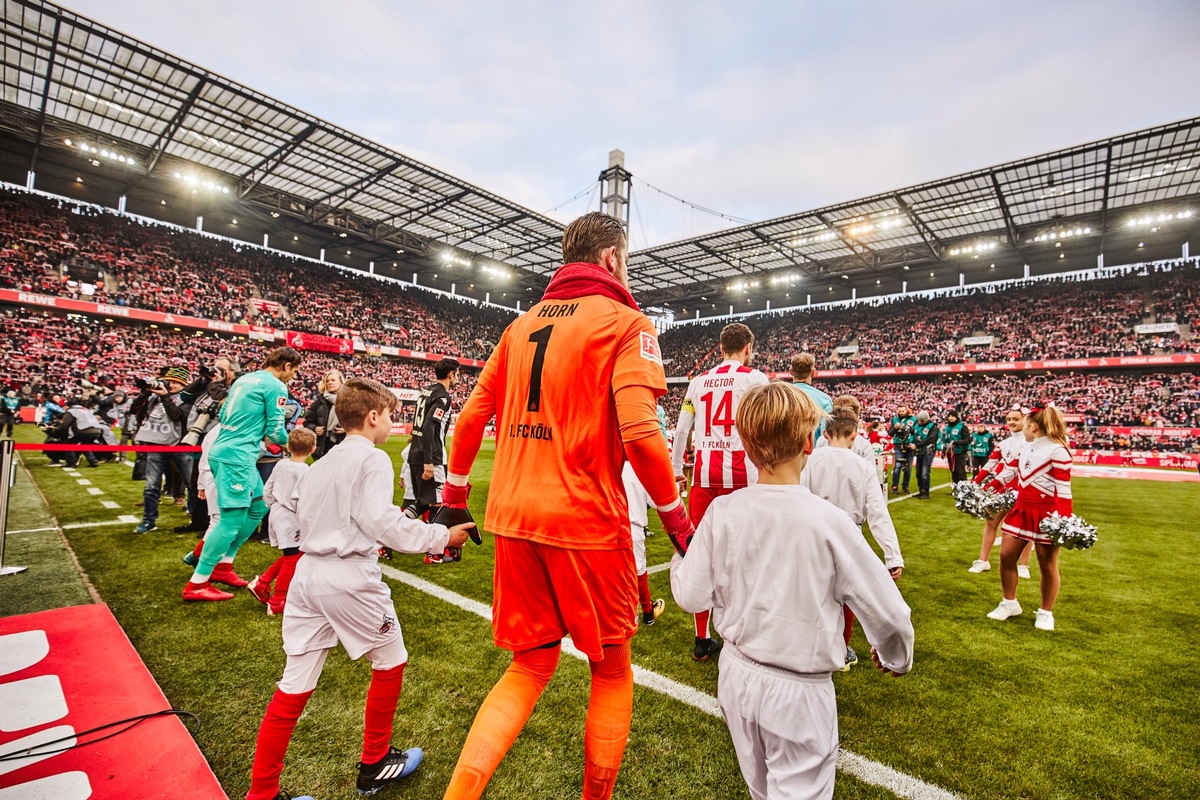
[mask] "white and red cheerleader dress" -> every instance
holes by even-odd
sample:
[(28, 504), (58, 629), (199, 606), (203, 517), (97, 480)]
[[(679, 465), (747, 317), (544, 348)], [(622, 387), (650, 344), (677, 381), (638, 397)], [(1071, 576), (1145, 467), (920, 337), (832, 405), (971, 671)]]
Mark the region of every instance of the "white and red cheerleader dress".
[(1005, 534), (1036, 543), (1051, 543), (1051, 537), (1041, 532), (1040, 527), (1042, 521), (1056, 511), (1063, 517), (1072, 514), (1072, 498), (1070, 480), (1072, 456), (1065, 446), (1043, 436), (1027, 444), (1019, 453), (1015, 467), (1007, 466), (988, 485), (988, 489), (998, 491), (1014, 487), (1018, 493), (1016, 503), (1005, 518), (1001, 528)]

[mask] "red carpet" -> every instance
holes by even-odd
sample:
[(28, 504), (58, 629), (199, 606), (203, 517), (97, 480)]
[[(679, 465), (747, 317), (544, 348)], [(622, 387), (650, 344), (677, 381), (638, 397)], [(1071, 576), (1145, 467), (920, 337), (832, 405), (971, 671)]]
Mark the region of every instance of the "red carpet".
[[(0, 619), (0, 800), (51, 800), (185, 798), (189, 800), (223, 800), (226, 796), (184, 724), (175, 716), (152, 718), (106, 741), (53, 755), (37, 754), (16, 761), (2, 757), (45, 741), (76, 734), (110, 722), (170, 708), (168, 702), (106, 605), (87, 605)], [(116, 728), (84, 737), (85, 741), (114, 732)], [(57, 750), (72, 743), (68, 741), (44, 749)]]

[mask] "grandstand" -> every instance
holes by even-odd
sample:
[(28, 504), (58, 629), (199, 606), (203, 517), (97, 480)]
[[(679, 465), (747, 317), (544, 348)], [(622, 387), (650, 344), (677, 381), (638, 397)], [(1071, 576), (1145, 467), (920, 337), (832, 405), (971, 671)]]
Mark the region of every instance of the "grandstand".
[[(15, 391), (29, 418), (49, 400), (96, 385), (129, 391), (138, 379), (173, 365), (200, 366), (223, 354), (253, 370), (271, 348), (286, 343), (305, 350), (304, 368), (289, 390), (307, 408), (323, 372), (334, 369), (412, 391), (432, 380), (432, 362), (453, 355), (465, 366), (453, 400), (460, 409), (508, 322), (539, 299), (560, 258), (561, 222), (57, 5), (39, 0), (5, 0), (0, 110), (0, 332), (6, 339), (0, 389)], [(663, 403), (673, 419), (689, 377), (717, 363), (718, 331), (731, 320), (746, 322), (758, 336), (755, 365), (783, 380), (795, 352), (814, 353), (822, 389), (859, 397), (866, 420), (889, 419), (899, 404), (940, 414), (953, 407), (993, 427), (1011, 404), (1051, 399), (1066, 415), (1077, 463), (1121, 468), (1121, 477), (1195, 478), (1200, 453), (1200, 126), (1200, 116), (631, 253), (631, 290), (658, 325), (670, 390)], [(1196, 487), (1146, 481), (1080, 481), (1076, 498), (1101, 525), (1107, 551), (1072, 561), (1062, 635), (1052, 645), (1015, 639), (977, 625), (996, 587), (963, 583), (978, 531), (946, 502), (892, 506), (913, 566), (903, 591), (920, 620), (920, 666), (901, 701), (861, 666), (839, 687), (847, 748), (840, 797), (1185, 796), (1195, 784), (1194, 725), (1162, 698), (1196, 686), (1189, 661), (1161, 642), (1194, 612), (1195, 551), (1177, 517)], [(278, 624), (231, 602), (200, 623), (177, 601), (180, 539), (130, 535), (126, 515), (143, 497), (120, 462), (74, 477), (31, 451), (24, 458), (22, 514), (45, 513), (21, 532), (57, 531), (79, 555), (60, 583), (69, 584), (81, 563), (173, 705), (203, 713), (207, 727), (196, 740), (228, 796), (243, 792), (259, 711), (279, 665)], [(419, 556), (384, 567), (405, 593), (404, 625), (412, 624), (414, 668), (401, 723), (429, 733), (431, 757), (411, 796), (439, 797), (486, 682), (479, 675), (505, 666), (488, 639), (492, 541), (454, 566), (419, 579)], [(634, 638), (635, 663), (660, 689), (641, 684), (622, 796), (724, 797), (736, 770), (711, 698), (716, 680), (674, 657), (691, 646), (691, 624), (674, 608), (649, 635)], [(577, 760), (582, 746), (561, 693), (581, 694), (586, 667), (571, 665), (542, 703), (552, 707), (505, 763), (491, 797), (577, 796), (579, 787), (556, 766)], [(340, 706), (360, 693), (358, 666), (335, 656), (324, 679), (340, 692), (302, 721), (301, 735), (351, 743), (363, 721)], [(309, 746), (289, 769), (288, 778), (323, 797), (346, 789), (346, 772)], [(670, 547), (660, 534), (649, 541), (656, 593), (664, 589)], [(483, 523), (492, 455), (486, 443), (471, 508)], [(6, 612), (33, 610), (33, 581), (0, 601)], [(42, 434), (22, 425), (15, 435), (32, 447)], [(223, 613), (239, 621), (233, 632), (211, 623)], [(1144, 668), (1148, 651), (1165, 665), (1152, 676)], [(264, 569), (269, 561), (252, 549), (243, 559)], [(385, 450), (398, 463), (402, 441), (395, 436)], [(995, 756), (1004, 740), (1029, 744)], [(970, 526), (967, 545), (950, 538)]]

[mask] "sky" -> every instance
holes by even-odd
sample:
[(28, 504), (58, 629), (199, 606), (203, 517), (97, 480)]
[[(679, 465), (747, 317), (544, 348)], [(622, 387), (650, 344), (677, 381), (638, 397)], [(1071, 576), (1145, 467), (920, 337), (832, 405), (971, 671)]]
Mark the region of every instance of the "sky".
[(585, 192), (608, 162), (608, 151), (621, 148), (634, 178), (631, 247), (635, 250), (736, 224), (670, 198), (664, 192), (737, 220), (763, 220), (1200, 115), (1200, 3), (1195, 0), (944, 2), (715, 2), (708, 0), (645, 2), (404, 2), (400, 0), (188, 0), (62, 0), (68, 8), (532, 209), (565, 222), (598, 206), (597, 195)]

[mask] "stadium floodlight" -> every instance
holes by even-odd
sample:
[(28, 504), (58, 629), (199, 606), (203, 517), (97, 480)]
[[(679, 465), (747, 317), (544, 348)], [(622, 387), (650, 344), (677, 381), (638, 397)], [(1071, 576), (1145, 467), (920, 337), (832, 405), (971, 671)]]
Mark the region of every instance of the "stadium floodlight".
[(191, 187), (194, 194), (200, 189), (204, 189), (215, 194), (229, 194), (229, 188), (217, 182), (207, 178), (202, 178), (192, 173), (187, 173), (175, 172), (174, 177)]
[(102, 161), (132, 167), (137, 166), (136, 160), (120, 151), (107, 145), (102, 146), (68, 139), (64, 139), (64, 145), (85, 155), (94, 166), (99, 166)]
[(1075, 227), (1073, 228), (1061, 228), (1050, 231), (1044, 232), (1034, 237), (1033, 242), (1045, 242), (1050, 241), (1059, 242), (1066, 239), (1083, 236), (1092, 233), (1091, 227)]
[(1153, 213), (1142, 216), (1129, 219), (1127, 222), (1127, 227), (1150, 227), (1154, 230), (1159, 225), (1178, 220), (1188, 219), (1194, 214), (1191, 208), (1180, 211)]
[[(987, 252), (995, 249), (999, 244), (995, 241), (978, 241), (967, 245), (951, 248), (947, 253), (952, 256), (963, 255), (970, 255)], [(909, 269), (906, 265), (904, 269)]]

